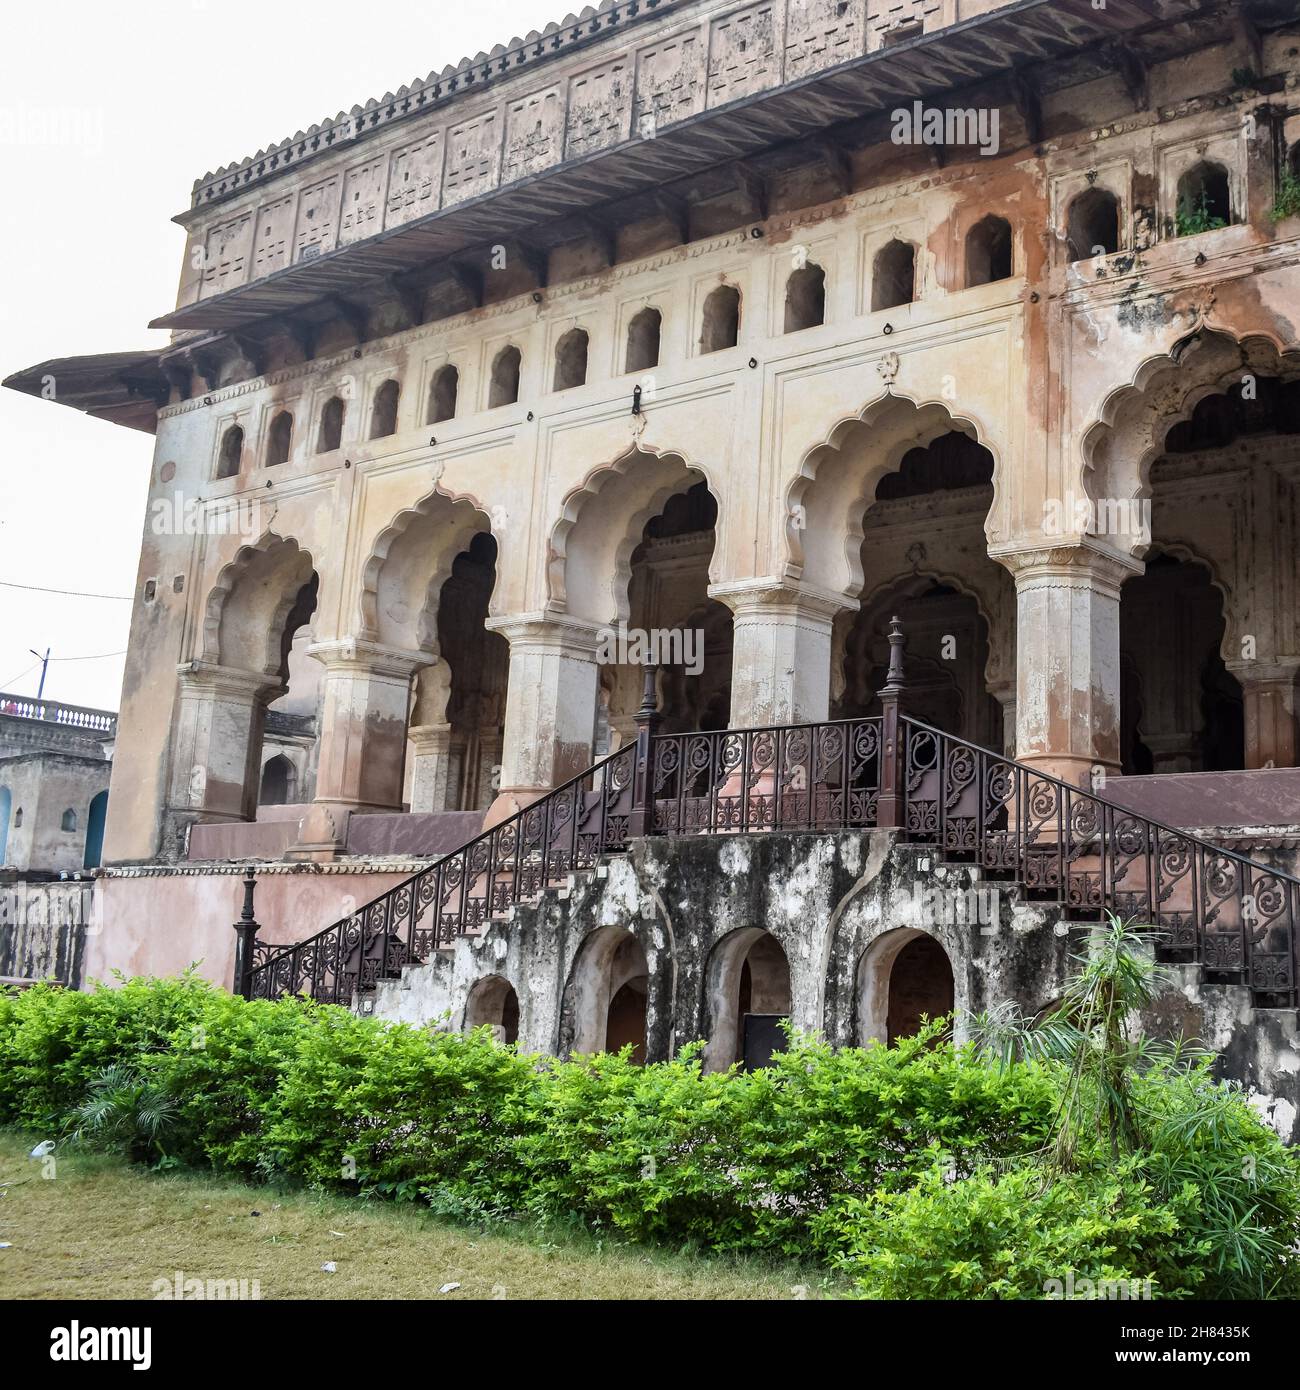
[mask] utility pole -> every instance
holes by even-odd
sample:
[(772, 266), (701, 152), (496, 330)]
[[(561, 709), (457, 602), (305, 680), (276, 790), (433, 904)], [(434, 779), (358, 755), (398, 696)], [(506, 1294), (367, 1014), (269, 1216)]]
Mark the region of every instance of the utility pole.
[(43, 698), (43, 692), (50, 655), (50, 649), (48, 646), (42, 658), (41, 654), (33, 649), (29, 649), (32, 655), (36, 656), (41, 660), (42, 666), (42, 670), (37, 697), (38, 702)]

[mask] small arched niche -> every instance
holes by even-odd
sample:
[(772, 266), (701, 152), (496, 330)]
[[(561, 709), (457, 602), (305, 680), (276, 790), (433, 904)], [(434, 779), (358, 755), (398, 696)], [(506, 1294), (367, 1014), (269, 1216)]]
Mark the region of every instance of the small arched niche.
[(459, 376), (458, 370), (454, 365), (446, 364), (436, 371), (430, 384), (427, 423), (434, 424), (453, 419), (456, 413)]
[(482, 1027), (489, 1027), (497, 1041), (507, 1045), (517, 1043), (519, 1036), (520, 1006), (516, 991), (509, 981), (497, 974), (476, 981), (467, 997), (463, 1027), (466, 1032)]
[(1078, 194), (1069, 204), (1066, 231), (1069, 260), (1073, 262), (1116, 253), (1120, 248), (1120, 205), (1117, 197), (1106, 188), (1092, 187)]
[(784, 321), (784, 332), (788, 334), (824, 324), (825, 318), (825, 270), (812, 262), (790, 273), (786, 286)]
[(700, 350), (703, 355), (737, 346), (740, 318), (741, 296), (737, 287), (723, 284), (717, 287), (709, 294), (704, 302), (700, 343)]
[(973, 287), (1011, 278), (1013, 267), (1012, 237), (1010, 225), (1006, 219), (990, 213), (974, 225), (967, 234), (965, 249), (966, 255), (966, 286)]
[(266, 459), (266, 466), (278, 466), (288, 462), (292, 446), (293, 416), (289, 411), (280, 411), (275, 415), (268, 432)]
[(259, 788), (258, 804), (266, 806), (290, 804), (292, 799), (293, 767), (289, 759), (280, 753), (268, 759), (263, 768)]
[(232, 425), (227, 428), (222, 437), (216, 477), (220, 479), (234, 477), (240, 474), (244, 441), (244, 430), (238, 425)]
[(491, 372), (488, 405), (490, 409), (517, 403), (519, 395), (521, 362), (521, 353), (517, 347), (510, 345), (503, 348), (494, 359)]
[(915, 300), (915, 267), (916, 249), (913, 245), (893, 238), (877, 252), (873, 261), (871, 307), (873, 311), (902, 306)]
[(400, 389), (399, 383), (393, 379), (388, 379), (382, 383), (376, 392), (372, 407), (370, 436), (371, 440), (392, 436), (396, 431)]
[(639, 311), (631, 320), (628, 327), (625, 363), (625, 372), (632, 373), (649, 370), (659, 365), (662, 317), (658, 308), (646, 307)]
[(1187, 170), (1178, 181), (1174, 228), (1176, 236), (1193, 235), (1227, 226), (1234, 221), (1228, 170), (1222, 165), (1203, 159)]
[(562, 335), (556, 345), (553, 390), (560, 391), (585, 385), (587, 376), (589, 337), (586, 331), (580, 328), (574, 328)]
[(341, 397), (333, 396), (327, 401), (322, 409), (317, 447), (317, 453), (333, 452), (341, 446), (342, 433), (345, 415), (345, 404)]

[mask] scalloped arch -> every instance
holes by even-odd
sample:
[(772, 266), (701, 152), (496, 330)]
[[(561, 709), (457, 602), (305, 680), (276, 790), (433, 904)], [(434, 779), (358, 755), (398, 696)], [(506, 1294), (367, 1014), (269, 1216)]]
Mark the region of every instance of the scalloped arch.
[[(1300, 374), (1300, 346), (1288, 345), (1271, 331), (1261, 329), (1240, 335), (1208, 324), (1183, 336), (1165, 352), (1152, 355), (1137, 366), (1129, 380), (1108, 392), (1095, 417), (1080, 435), (1084, 492), (1095, 501), (1098, 496), (1098, 454), (1113, 446), (1128, 414), (1137, 416), (1128, 426), (1137, 430), (1141, 448), (1137, 461), (1133, 490), (1117, 500), (1144, 499), (1151, 496), (1150, 471), (1162, 452), (1170, 428), (1191, 418), (1196, 406), (1206, 397), (1223, 392), (1234, 375), (1248, 368), (1284, 377)], [(1215, 349), (1222, 357), (1209, 375), (1196, 377), (1184, 385), (1172, 381), (1161, 393), (1161, 375), (1183, 369), (1185, 358), (1194, 369), (1198, 355)]]
[(429, 598), (439, 592), (456, 559), (476, 534), (485, 532), (494, 536), (490, 517), (471, 493), (451, 493), (439, 483), (416, 504), (399, 512), (377, 537), (362, 567), (358, 603), (359, 635), (366, 640), (379, 641), (381, 634), (379, 588), (384, 569), (394, 547), (414, 525), (434, 518), (443, 506), (456, 524), (448, 538), (450, 543), (437, 548), (434, 568), (424, 589), (424, 599), (415, 634), (416, 643), (421, 650), (437, 653), (436, 605), (430, 605)]
[[(636, 444), (612, 461), (595, 467), (563, 500), (560, 517), (551, 528), (547, 562), (547, 609), (568, 614), (571, 597), (568, 569), (572, 539), (590, 502), (614, 479), (628, 476), (637, 458), (661, 464), (676, 460), (690, 485), (703, 480), (718, 507), (713, 560), (710, 565), (711, 579), (718, 555), (723, 552), (724, 512), (715, 479), (705, 467), (691, 460), (685, 451)], [(600, 622), (625, 622), (629, 616), (628, 588), (631, 576), (631, 558), (647, 523), (662, 510), (668, 499), (682, 490), (683, 476), (663, 478), (627, 519), (614, 552), (610, 588), (614, 611), (608, 618), (594, 619)]]
[[(309, 582), (315, 567), (312, 555), (294, 539), (280, 536), (268, 529), (256, 542), (240, 547), (232, 558), (219, 572), (205, 601), (201, 635), (201, 659), (220, 665), (230, 665), (229, 652), (223, 651), (222, 624), (232, 597), (241, 580), (261, 561), (269, 562), (273, 570), (285, 570), (286, 588), (278, 597), (267, 624), (265, 654), (259, 671), (270, 676), (278, 674), (280, 666), (280, 642), (284, 624), (293, 608), (303, 584)], [(306, 573), (302, 575), (303, 563), (296, 563), (299, 556), (304, 560)], [(298, 574), (291, 572), (289, 566), (295, 566)]]
[(969, 435), (993, 456), (993, 499), (985, 522), (998, 511), (1002, 493), (1003, 459), (982, 424), (973, 413), (955, 414), (946, 400), (934, 397), (919, 397), (887, 387), (880, 395), (855, 414), (840, 418), (822, 440), (809, 446), (801, 456), (796, 473), (786, 489), (784, 535), (786, 547), (785, 576), (801, 580), (808, 561), (804, 539), (807, 528), (798, 524), (801, 518), (806, 519), (810, 500), (823, 465), (832, 455), (839, 455), (860, 427), (875, 428), (896, 411), (901, 424), (906, 408), (911, 406), (911, 418), (923, 421), (921, 431), (890, 442), (883, 454), (883, 470), (868, 469), (838, 521), (842, 528), (842, 558), (847, 567), (848, 579), (842, 590), (846, 598), (856, 598), (865, 581), (859, 552), (865, 536), (865, 517), (881, 477), (898, 470), (906, 453), (917, 447), (927, 447), (943, 434), (956, 430)]

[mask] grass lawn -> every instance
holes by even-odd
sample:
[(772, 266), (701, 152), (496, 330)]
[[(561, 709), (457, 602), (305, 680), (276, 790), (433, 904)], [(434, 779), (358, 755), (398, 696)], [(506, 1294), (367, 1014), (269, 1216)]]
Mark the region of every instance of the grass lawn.
[(150, 1173), (109, 1157), (68, 1152), (58, 1157), (54, 1179), (42, 1178), (41, 1162), (27, 1158), (38, 1137), (0, 1130), (0, 1244), (0, 1299), (148, 1299), (158, 1279), (258, 1280), (263, 1299), (785, 1299), (833, 1296), (845, 1286), (820, 1270), (666, 1253), (588, 1237), (510, 1228), (487, 1232), (438, 1220), (416, 1209), (241, 1184), (204, 1175)]

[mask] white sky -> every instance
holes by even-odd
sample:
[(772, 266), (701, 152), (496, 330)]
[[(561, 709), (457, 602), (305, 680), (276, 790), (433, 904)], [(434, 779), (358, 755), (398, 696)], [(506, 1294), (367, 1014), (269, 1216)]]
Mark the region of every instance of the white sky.
[[(471, 5), (405, 0), (317, 0), (311, 5), (274, 0), (68, 0), (58, 5), (6, 8), (0, 75), (0, 377), (49, 358), (142, 348), (167, 340), (144, 325), (174, 306), (185, 236), (169, 219), (187, 207), (194, 179), (353, 106), (566, 15), (565, 0), (477, 0)], [(0, 582), (123, 595), (134, 590), (153, 436), (88, 418), (69, 408), (4, 390), (0, 392)], [(45, 691), (47, 698), (111, 709), (118, 707), (124, 656), (89, 661), (72, 659), (125, 651), (131, 604), (0, 588), (0, 690), (35, 695), (40, 667), (28, 649), (53, 649)]]

